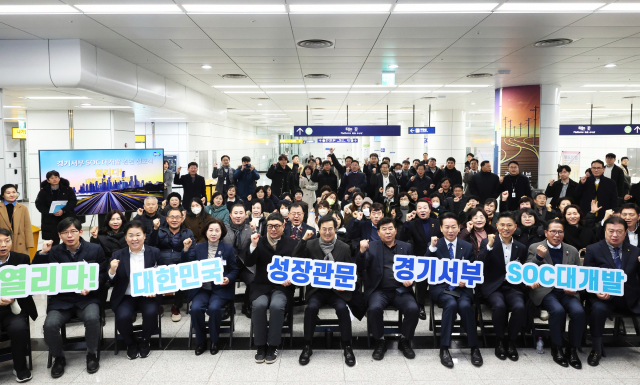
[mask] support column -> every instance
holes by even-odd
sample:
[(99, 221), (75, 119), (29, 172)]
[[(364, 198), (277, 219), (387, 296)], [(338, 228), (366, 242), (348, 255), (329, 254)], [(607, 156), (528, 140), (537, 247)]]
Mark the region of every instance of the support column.
[[(381, 162), (383, 157), (388, 156), (393, 160), (397, 157), (396, 150), (396, 137), (390, 136), (381, 136), (380, 149), (379, 158)], [(386, 152), (381, 152), (383, 148)], [(395, 154), (391, 154), (392, 151)]]
[(556, 169), (559, 162), (560, 156), (558, 148), (559, 136), (560, 98), (560, 86), (555, 84), (553, 85), (541, 85), (540, 124), (540, 131), (538, 181), (538, 188), (543, 190), (551, 179), (557, 179)]
[(438, 167), (446, 163), (446, 159), (451, 156), (455, 158), (456, 162), (456, 168), (460, 171), (464, 171), (464, 163), (466, 159), (465, 152), (465, 132), (466, 112), (462, 110), (440, 110), (431, 112), (431, 125), (435, 127), (437, 133), (428, 135), (429, 156), (436, 158)]
[(372, 151), (371, 150), (370, 144), (373, 140), (372, 141), (372, 137), (366, 136), (362, 136), (364, 137), (359, 138), (360, 144), (359, 149), (360, 149), (359, 153), (354, 154), (354, 158), (359, 160), (361, 168), (362, 169), (363, 169), (364, 161), (369, 155)]

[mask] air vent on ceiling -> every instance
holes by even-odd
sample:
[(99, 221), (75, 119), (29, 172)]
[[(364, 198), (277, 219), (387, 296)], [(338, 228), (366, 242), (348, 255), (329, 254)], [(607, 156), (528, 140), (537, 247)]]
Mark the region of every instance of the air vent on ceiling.
[(310, 109), (314, 110), (323, 110), (325, 109), (320, 107), (317, 107), (313, 108)]
[(638, 98), (638, 96), (627, 96), (622, 98), (629, 99), (634, 98)]
[(257, 100), (270, 100), (270, 98), (266, 97), (253, 97), (250, 99)]
[(560, 47), (565, 46), (572, 43), (573, 41), (572, 39), (564, 38), (559, 38), (555, 39), (547, 39), (539, 41), (534, 44), (534, 46), (539, 47)]
[(510, 74), (510, 70), (506, 69), (504, 70), (500, 70), (499, 69), (498, 74)]
[(564, 96), (566, 97), (560, 97), (560, 99), (568, 99), (568, 97)]
[(227, 107), (227, 110), (235, 110), (236, 108), (231, 107)]
[(329, 78), (330, 76), (326, 74), (307, 74), (303, 76), (306, 78), (312, 78), (316, 79), (323, 78)]
[(219, 76), (223, 77), (221, 78), (232, 79), (240, 79), (247, 78), (247, 75), (241, 74), (224, 74)]
[(429, 96), (431, 97), (423, 97), (420, 99), (437, 99), (437, 97)]
[(307, 39), (309, 40), (304, 40), (297, 42), (297, 45), (302, 48), (308, 48), (315, 49), (328, 48), (333, 47), (334, 43), (328, 40), (320, 39)]
[(326, 100), (326, 98), (320, 97), (311, 97), (313, 98), (309, 98), (309, 100)]
[(493, 76), (492, 74), (486, 73), (477, 73), (473, 74), (470, 74), (465, 77), (469, 78), (485, 78)]

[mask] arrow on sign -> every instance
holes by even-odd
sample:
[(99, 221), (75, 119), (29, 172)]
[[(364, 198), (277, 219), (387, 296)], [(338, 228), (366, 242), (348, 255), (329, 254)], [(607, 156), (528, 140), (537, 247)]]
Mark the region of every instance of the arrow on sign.
[(410, 129), (410, 133), (414, 133), (416, 131), (413, 129), (414, 128)]
[(303, 131), (301, 128), (297, 128), (299, 129), (297, 130), (299, 135), (301, 135)]
[(638, 125), (634, 130), (637, 132), (635, 133), (639, 133), (640, 132), (640, 128)]

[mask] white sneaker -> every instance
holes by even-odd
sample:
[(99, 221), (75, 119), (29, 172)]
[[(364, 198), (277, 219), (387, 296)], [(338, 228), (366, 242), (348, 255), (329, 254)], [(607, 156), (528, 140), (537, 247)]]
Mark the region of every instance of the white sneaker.
[(174, 304), (171, 309), (171, 314), (172, 312), (171, 318), (173, 322), (178, 322), (181, 320), (181, 316), (180, 311)]
[(549, 315), (548, 311), (544, 310), (541, 310), (541, 313), (539, 318), (543, 321), (548, 321), (549, 317)]

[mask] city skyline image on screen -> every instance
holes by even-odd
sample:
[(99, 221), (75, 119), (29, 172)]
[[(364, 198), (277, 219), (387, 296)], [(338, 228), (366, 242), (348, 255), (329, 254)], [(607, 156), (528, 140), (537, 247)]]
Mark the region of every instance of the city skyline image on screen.
[(39, 150), (40, 170), (40, 179), (45, 180), (47, 171), (55, 170), (59, 172), (61, 177), (68, 180), (71, 188), (75, 191), (78, 201), (75, 211), (77, 215), (99, 214), (106, 213), (115, 209), (123, 211), (136, 210), (143, 207), (145, 198), (151, 196), (156, 197), (161, 202), (163, 195), (163, 149), (107, 149), (103, 150)]

